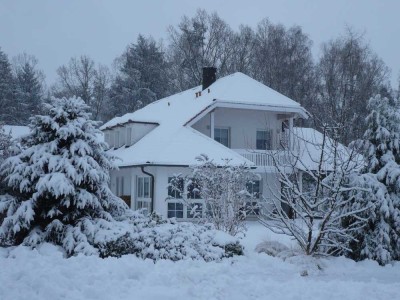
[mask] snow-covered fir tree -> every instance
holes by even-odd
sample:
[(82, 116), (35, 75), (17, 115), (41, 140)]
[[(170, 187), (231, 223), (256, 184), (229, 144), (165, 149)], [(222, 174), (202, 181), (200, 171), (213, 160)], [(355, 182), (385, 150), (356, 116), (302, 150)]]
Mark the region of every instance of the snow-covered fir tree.
[[(12, 143), (11, 134), (6, 132), (3, 126), (0, 123), (0, 165), (2, 164), (4, 160), (10, 156)], [(5, 185), (4, 179), (0, 174), (0, 195), (4, 191)]]
[(15, 95), (15, 82), (12, 73), (11, 66), (8, 59), (7, 55), (0, 49), (0, 121), (10, 125), (16, 124), (18, 123), (15, 116), (17, 112), (16, 106)]
[(15, 80), (16, 96), (18, 104), (18, 110), (15, 115), (18, 119), (18, 124), (25, 125), (29, 123), (29, 118), (34, 115), (39, 114), (42, 106), (44, 91), (43, 85), (44, 79), (43, 73), (37, 69), (38, 62), (36, 58), (25, 53), (18, 56), (14, 59), (14, 66)]
[(367, 212), (368, 225), (358, 232), (356, 237), (358, 242), (352, 244), (352, 258), (361, 259), (367, 258), (376, 260), (383, 265), (391, 261), (400, 259), (400, 105), (399, 100), (384, 98), (378, 95), (369, 100), (368, 107), (370, 112), (366, 120), (368, 126), (364, 136), (366, 144), (366, 170), (358, 180), (358, 185), (366, 188), (369, 192), (360, 192), (353, 206), (370, 206), (371, 210)]
[(96, 128), (96, 122), (90, 120), (89, 107), (79, 98), (62, 99), (53, 99), (50, 104), (46, 104), (45, 109), (48, 115), (39, 115), (31, 118), (30, 129), (30, 134), (21, 141), (22, 149), (20, 153), (5, 160), (1, 168), (1, 173), (5, 176), (9, 194), (0, 196), (0, 214), (6, 214), (0, 226), (0, 243), (5, 244), (22, 244), (34, 246), (36, 244), (47, 241), (63, 246), (70, 255), (77, 252), (90, 253), (96, 252), (89, 240), (95, 224), (113, 222), (113, 218), (123, 213), (127, 208), (126, 204), (120, 199), (113, 195), (108, 186), (109, 176), (109, 170), (115, 167), (112, 157), (105, 153), (106, 144), (99, 139), (100, 132)]

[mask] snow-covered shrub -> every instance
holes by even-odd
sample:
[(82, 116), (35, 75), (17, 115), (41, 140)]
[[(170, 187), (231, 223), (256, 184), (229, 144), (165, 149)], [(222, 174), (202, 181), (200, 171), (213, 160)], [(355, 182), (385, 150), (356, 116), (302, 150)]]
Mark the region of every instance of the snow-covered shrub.
[(265, 253), (270, 256), (276, 256), (280, 253), (285, 251), (289, 251), (289, 248), (285, 245), (279, 242), (275, 241), (264, 241), (256, 246), (255, 251), (258, 253)]
[(97, 123), (91, 120), (87, 105), (80, 99), (75, 98), (53, 99), (51, 103), (46, 105), (47, 115), (39, 115), (31, 118), (30, 134), (21, 140), (21, 152), (5, 160), (1, 167), (1, 173), (5, 178), (10, 196), (0, 196), (0, 214), (6, 214), (0, 226), (0, 243), (34, 245), (46, 241), (63, 246), (70, 255), (78, 252), (93, 253), (97, 252), (89, 242), (94, 226), (112, 228), (116, 217), (125, 213), (128, 208), (122, 200), (113, 195), (108, 186), (109, 170), (115, 167), (113, 160), (105, 151), (107, 145), (99, 139), (100, 131), (96, 129)]
[(178, 175), (174, 177), (170, 183), (170, 188), (174, 189), (180, 196), (180, 200), (190, 207), (192, 199), (196, 199), (196, 195), (204, 202), (202, 214), (198, 212), (196, 205), (192, 205), (192, 217), (204, 223), (212, 223), (216, 229), (235, 235), (245, 230), (245, 222), (247, 213), (254, 209), (253, 205), (255, 195), (251, 194), (247, 189), (247, 185), (258, 178), (251, 171), (248, 166), (243, 165), (239, 166), (232, 166), (228, 159), (221, 165), (216, 163), (203, 154), (197, 158), (198, 164), (191, 166), (192, 173), (185, 177)]
[[(400, 260), (400, 101), (395, 99), (390, 100), (377, 95), (369, 100), (368, 107), (370, 113), (366, 119), (367, 129), (364, 135), (366, 154), (365, 154), (367, 165), (362, 175), (359, 176), (355, 184), (363, 188), (349, 205), (349, 209), (359, 209), (364, 206), (372, 208), (363, 214), (367, 224), (355, 233), (356, 240), (349, 244), (350, 250), (348, 254), (351, 258), (358, 260), (367, 258), (376, 260), (379, 264), (384, 265), (393, 260)], [(360, 221), (356, 218), (348, 218), (344, 225), (348, 226)]]
[(175, 222), (172, 220), (163, 220), (159, 217), (152, 216), (146, 217), (136, 212), (130, 214), (129, 218), (125, 219), (123, 222), (132, 225), (126, 233), (120, 236), (116, 235), (110, 239), (95, 238), (95, 245), (98, 249), (101, 257), (105, 257), (112, 256), (119, 257), (126, 254), (132, 254), (144, 259), (151, 259), (155, 261), (162, 259), (166, 259), (174, 261), (185, 259), (201, 259), (207, 261), (219, 260), (225, 257), (230, 257), (234, 255), (243, 255), (243, 248), (236, 239), (225, 233), (216, 231), (210, 226), (201, 225), (183, 222)]

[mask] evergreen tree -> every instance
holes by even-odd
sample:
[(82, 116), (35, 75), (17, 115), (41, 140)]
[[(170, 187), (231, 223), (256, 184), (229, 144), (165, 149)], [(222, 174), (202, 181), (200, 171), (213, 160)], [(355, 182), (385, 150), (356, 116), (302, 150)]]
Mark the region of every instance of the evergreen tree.
[(356, 259), (370, 258), (376, 260), (383, 265), (391, 261), (400, 259), (400, 104), (398, 100), (391, 101), (378, 95), (369, 100), (368, 105), (370, 113), (366, 119), (367, 127), (364, 137), (366, 141), (366, 160), (367, 164), (365, 172), (359, 179), (358, 185), (368, 189), (368, 192), (363, 192), (359, 194), (353, 206), (368, 206), (372, 209), (364, 216), (368, 223), (356, 236), (358, 242), (352, 244), (352, 257)]
[(15, 101), (15, 84), (11, 68), (7, 55), (0, 50), (0, 121), (4, 122), (4, 123), (13, 125), (18, 123), (15, 117), (17, 110)]
[(37, 64), (37, 59), (32, 56), (28, 56), (27, 54), (21, 54), (15, 60), (15, 73), (16, 93), (17, 101), (19, 105), (19, 109), (17, 113), (18, 119), (18, 124), (25, 125), (29, 123), (29, 117), (40, 113), (40, 110), (42, 106), (43, 94), (43, 81), (44, 75), (36, 68)]
[(108, 187), (109, 175), (109, 170), (114, 168), (113, 158), (105, 153), (106, 146), (98, 137), (100, 132), (95, 128), (97, 123), (89, 119), (88, 106), (80, 99), (74, 98), (64, 99), (53, 99), (51, 103), (45, 105), (48, 115), (39, 115), (32, 118), (30, 123), (31, 133), (22, 140), (22, 149), (20, 153), (8, 159), (2, 164), (1, 171), (5, 176), (10, 195), (0, 196), (0, 214), (7, 214), (0, 227), (0, 243), (5, 244), (19, 244), (34, 245), (44, 241), (48, 241), (63, 246), (70, 255), (77, 252), (96, 253), (89, 238), (96, 222), (112, 222), (114, 217), (125, 211), (127, 207), (122, 200), (114, 196)]
[[(11, 140), (11, 134), (6, 132), (2, 125), (0, 123), (0, 165), (2, 164), (4, 160), (10, 156), (11, 152), (12, 141)], [(2, 194), (5, 189), (5, 184), (4, 179), (0, 174), (0, 194)]]
[(127, 112), (132, 112), (143, 107), (148, 104), (169, 94), (167, 64), (161, 46), (158, 46), (152, 38), (146, 38), (139, 35), (136, 43), (129, 46), (124, 54), (119, 59), (119, 71), (112, 85), (110, 95), (110, 99), (114, 115), (121, 115)]

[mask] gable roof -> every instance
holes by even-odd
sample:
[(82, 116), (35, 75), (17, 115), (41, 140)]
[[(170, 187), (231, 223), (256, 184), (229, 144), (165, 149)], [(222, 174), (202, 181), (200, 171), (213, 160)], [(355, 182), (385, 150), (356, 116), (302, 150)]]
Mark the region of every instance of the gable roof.
[(202, 90), (202, 86), (198, 86), (180, 93), (158, 100), (132, 113), (128, 113), (120, 117), (114, 118), (103, 125), (100, 129), (102, 130), (126, 123), (131, 121), (142, 122), (149, 122), (161, 124), (166, 123), (178, 123), (181, 127), (204, 110), (212, 106), (225, 106), (223, 104), (256, 106), (279, 111), (296, 113), (307, 119), (307, 113), (303, 107), (298, 103), (272, 89), (242, 73), (238, 72), (217, 80), (207, 89), (203, 91), (201, 96), (196, 97), (196, 93)]
[[(232, 164), (241, 164), (254, 165), (237, 153), (225, 147), (208, 137), (187, 126), (189, 122), (201, 117), (209, 111), (217, 107), (236, 107), (254, 109), (254, 105), (259, 109), (272, 110), (284, 113), (293, 113), (307, 118), (307, 113), (298, 103), (262, 84), (242, 73), (238, 72), (217, 80), (210, 87), (203, 91), (201, 86), (196, 87), (154, 102), (137, 111), (113, 119), (101, 126), (100, 130), (107, 130), (119, 125), (135, 122), (157, 123), (158, 126), (132, 146), (113, 150), (113, 154), (123, 159), (119, 166), (127, 166), (145, 164), (164, 164), (187, 165), (195, 164), (197, 155), (206, 154), (217, 163), (222, 159), (230, 159)], [(196, 93), (201, 91), (201, 96), (196, 97)]]

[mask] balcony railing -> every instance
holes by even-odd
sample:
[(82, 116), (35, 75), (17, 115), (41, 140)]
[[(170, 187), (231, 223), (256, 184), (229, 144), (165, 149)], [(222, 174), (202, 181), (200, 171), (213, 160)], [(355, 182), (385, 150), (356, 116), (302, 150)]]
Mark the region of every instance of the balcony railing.
[(258, 150), (236, 149), (231, 149), (233, 150), (241, 155), (245, 158), (252, 162), (257, 166), (274, 166), (274, 159), (281, 165), (290, 165), (293, 161), (294, 157), (292, 157), (288, 151), (278, 150)]

